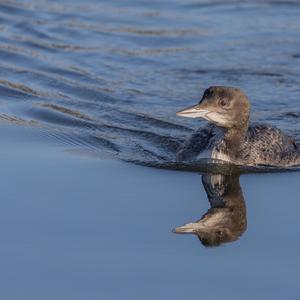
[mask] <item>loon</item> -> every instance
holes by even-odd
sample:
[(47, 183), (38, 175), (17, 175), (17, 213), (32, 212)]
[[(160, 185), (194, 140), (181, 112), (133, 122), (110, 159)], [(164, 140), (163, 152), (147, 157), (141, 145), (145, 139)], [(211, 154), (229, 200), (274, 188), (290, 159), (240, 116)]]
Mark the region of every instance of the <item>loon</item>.
[(250, 105), (249, 101), (245, 93), (240, 89), (233, 87), (217, 86), (213, 86), (206, 89), (199, 104), (184, 109), (175, 113), (179, 116), (194, 118), (202, 118), (210, 122), (206, 127), (199, 129), (177, 149), (177, 161), (196, 161), (205, 158), (237, 165), (251, 166), (290, 167), (300, 165), (300, 145), (291, 137), (285, 134), (278, 128), (262, 124), (257, 124), (249, 125)]

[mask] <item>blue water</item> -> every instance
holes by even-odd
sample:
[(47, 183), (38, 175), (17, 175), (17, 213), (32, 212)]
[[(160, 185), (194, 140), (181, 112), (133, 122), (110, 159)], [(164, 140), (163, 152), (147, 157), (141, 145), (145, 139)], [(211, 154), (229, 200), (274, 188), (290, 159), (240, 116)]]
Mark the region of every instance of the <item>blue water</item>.
[(271, 299), (296, 298), (300, 291), (298, 284), (300, 240), (298, 234), (299, 227), (298, 172), (242, 175), (238, 178), (246, 209), (237, 221), (244, 222), (235, 239), (214, 247), (205, 247), (195, 235), (175, 235), (171, 230), (190, 222), (196, 223), (211, 207), (199, 174), (149, 168), (123, 162), (128, 161), (151, 165), (174, 162), (176, 149), (187, 136), (204, 123), (177, 117), (175, 111), (198, 101), (204, 89), (211, 85), (228, 85), (243, 88), (252, 102), (251, 120), (273, 124), (300, 140), (300, 87), (300, 1), (198, 1), (187, 0), (157, 1), (32, 1), (1, 1), (0, 6), (0, 109), (1, 162), (0, 175), (2, 190), (0, 205), (1, 222), (0, 277), (2, 284), (0, 294), (2, 299), (154, 299)]
[[(298, 277), (300, 267), (298, 259), (300, 247), (298, 232), (300, 225), (298, 213), (300, 207), (297, 195), (299, 173), (279, 174), (242, 175), (240, 181), (247, 207), (247, 229), (237, 241), (210, 248), (204, 247), (196, 236), (176, 235), (171, 232), (172, 228), (199, 219), (210, 207), (198, 174), (153, 169), (107, 160), (99, 160), (57, 151), (58, 147), (40, 143), (39, 136), (34, 131), (11, 127), (1, 126), (2, 145), (0, 152), (2, 159), (0, 173), (2, 192), (0, 204), (1, 237), (0, 260), (1, 267), (0, 276), (2, 284), (0, 295), (6, 299), (117, 299), (121, 298), (146, 299), (183, 299), (218, 299), (281, 299), (285, 297), (297, 297), (299, 292)], [(18, 136), (26, 137), (17, 141)]]
[(229, 85), (243, 88), (251, 100), (252, 108), (252, 120), (274, 124), (299, 138), (299, 88), (300, 60), (299, 17), (300, 3), (296, 1), (281, 2), (277, 1), (186, 1), (156, 1), (65, 1), (43, 1), (1, 2), (0, 7), (0, 87), (1, 97), (0, 118), (5, 121), (43, 128), (51, 135), (71, 148), (94, 152), (127, 160), (159, 162), (174, 160), (174, 154), (179, 144), (200, 123), (181, 119), (175, 116), (176, 111), (199, 100), (205, 88), (211, 85)]

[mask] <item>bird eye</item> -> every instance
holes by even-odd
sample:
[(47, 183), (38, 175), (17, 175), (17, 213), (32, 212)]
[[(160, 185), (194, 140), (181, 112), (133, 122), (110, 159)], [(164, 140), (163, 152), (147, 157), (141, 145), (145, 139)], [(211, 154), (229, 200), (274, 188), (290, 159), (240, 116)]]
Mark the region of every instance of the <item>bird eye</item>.
[(227, 105), (228, 103), (228, 99), (220, 99), (219, 102), (219, 104), (223, 107)]

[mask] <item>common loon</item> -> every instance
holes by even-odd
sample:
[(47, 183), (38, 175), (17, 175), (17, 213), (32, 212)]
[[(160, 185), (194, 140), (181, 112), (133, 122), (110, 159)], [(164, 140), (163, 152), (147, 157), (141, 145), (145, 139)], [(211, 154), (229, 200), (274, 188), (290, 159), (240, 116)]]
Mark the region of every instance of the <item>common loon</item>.
[(203, 128), (200, 128), (187, 140), (183, 144), (177, 151), (177, 161), (195, 161), (206, 158), (234, 164), (251, 166), (262, 165), (276, 167), (288, 167), (300, 165), (300, 145), (291, 137), (285, 134), (277, 128), (267, 125), (249, 125), (250, 104), (247, 97), (243, 91), (237, 88), (220, 86), (213, 86), (206, 89), (199, 104), (184, 109), (175, 113), (179, 116), (194, 118), (202, 118), (212, 123)]

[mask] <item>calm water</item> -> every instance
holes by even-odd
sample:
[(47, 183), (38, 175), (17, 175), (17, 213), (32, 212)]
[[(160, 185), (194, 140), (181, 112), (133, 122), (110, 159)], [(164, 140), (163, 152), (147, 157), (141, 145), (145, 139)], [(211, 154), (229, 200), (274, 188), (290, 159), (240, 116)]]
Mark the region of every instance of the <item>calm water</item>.
[[(300, 1), (194, 1), (190, 0), (154, 1), (121, 0), (117, 1), (66, 1), (0, 1), (0, 96), (1, 170), (2, 198), (0, 202), (1, 222), (0, 276), (3, 286), (0, 293), (3, 299), (118, 299), (122, 297), (136, 299), (278, 299), (295, 297), (299, 294), (300, 252), (298, 184), (300, 173), (256, 174), (227, 179), (222, 184), (198, 174), (152, 169), (122, 162), (134, 161), (140, 164), (164, 164), (174, 162), (176, 147), (202, 122), (175, 117), (175, 111), (196, 102), (208, 85), (231, 85), (243, 88), (251, 100), (253, 121), (271, 123), (300, 139)], [(205, 218), (209, 218), (200, 242), (196, 235), (175, 235), (171, 229)], [(226, 214), (226, 222), (219, 225), (219, 214)], [(226, 242), (220, 247), (204, 247), (201, 243), (215, 245)]]

